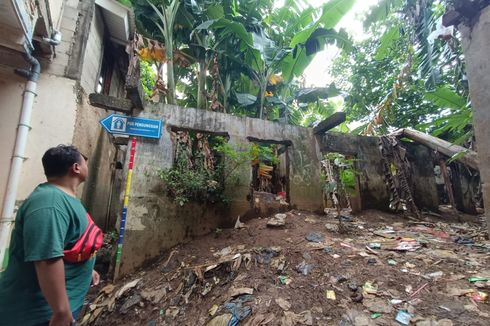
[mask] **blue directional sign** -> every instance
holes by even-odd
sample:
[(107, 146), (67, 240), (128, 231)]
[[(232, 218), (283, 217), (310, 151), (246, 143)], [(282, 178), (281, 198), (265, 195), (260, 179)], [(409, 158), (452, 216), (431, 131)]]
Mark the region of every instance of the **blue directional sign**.
[(99, 121), (100, 123), (109, 133), (144, 137), (149, 138), (155, 138), (159, 139), (161, 137), (162, 127), (162, 121), (160, 120), (142, 118), (119, 115), (115, 114), (112, 114)]

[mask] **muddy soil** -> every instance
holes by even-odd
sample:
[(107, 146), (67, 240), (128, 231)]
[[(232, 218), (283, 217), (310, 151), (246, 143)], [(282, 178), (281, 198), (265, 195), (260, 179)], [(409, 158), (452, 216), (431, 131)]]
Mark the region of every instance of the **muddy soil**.
[(113, 284), (103, 283), (90, 294), (82, 324), (105, 325), (345, 325), (402, 325), (394, 320), (400, 311), (408, 313), (411, 325), (489, 325), (490, 305), (485, 297), (490, 291), (488, 281), (470, 282), (469, 277), (490, 277), (490, 242), (485, 238), (480, 218), (469, 216), (456, 216), (448, 210), (440, 216), (426, 215), (423, 224), (401, 216), (370, 210), (354, 217), (345, 210), (340, 234), (335, 212), (320, 215), (299, 211), (286, 212), (286, 225), (267, 227), (268, 218), (254, 219), (246, 222), (244, 228), (221, 230), (179, 246), (163, 254), (159, 261)]

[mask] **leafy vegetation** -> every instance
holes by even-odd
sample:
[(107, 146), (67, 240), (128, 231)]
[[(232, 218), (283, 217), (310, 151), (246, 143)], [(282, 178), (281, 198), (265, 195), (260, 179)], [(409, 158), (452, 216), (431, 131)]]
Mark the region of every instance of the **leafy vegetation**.
[(446, 5), (446, 1), (424, 0), (381, 0), (377, 5), (371, 8), (363, 22), (368, 36), (365, 40), (354, 44), (354, 50), (337, 58), (331, 68), (331, 74), (335, 76), (336, 85), (348, 94), (345, 99), (345, 110), (350, 121), (359, 121), (360, 127), (355, 131), (367, 134), (384, 134), (396, 128), (411, 127), (427, 132), (448, 140), (461, 143), (472, 137), (471, 118), (471, 110), (468, 98), (468, 86), (465, 75), (465, 68), (460, 41), (460, 36), (456, 31), (442, 27), (440, 21)]
[[(397, 128), (411, 127), (463, 145), (473, 137), (471, 122), (472, 116), (460, 38), (458, 31), (443, 28), (440, 22), (447, 0), (381, 0), (368, 11), (363, 19), (365, 38), (354, 43), (346, 31), (337, 28), (338, 23), (355, 4), (356, 0), (325, 0), (324, 4), (315, 9), (304, 0), (285, 0), (282, 6), (278, 6), (278, 1), (235, 0), (231, 1), (205, 0), (125, 0), (121, 2), (134, 8), (138, 32), (149, 39), (138, 52), (143, 59), (149, 59), (152, 66), (142, 63), (142, 81), (147, 97), (155, 86), (165, 90), (165, 102), (298, 125), (312, 126), (336, 111), (342, 110), (347, 113), (347, 122), (339, 130), (348, 131), (347, 125), (359, 126), (352, 132), (368, 134), (385, 134)], [(334, 83), (322, 87), (306, 88), (301, 76), (316, 54), (329, 45), (334, 45), (342, 51), (330, 67), (330, 75), (334, 77)], [(167, 74), (166, 82), (160, 77), (165, 66)], [(157, 70), (159, 79), (157, 84), (151, 82)]]
[[(176, 141), (176, 151), (174, 164), (171, 168), (160, 170), (159, 175), (163, 181), (166, 193), (177, 203), (182, 206), (191, 201), (199, 203), (228, 203), (228, 199), (225, 193), (225, 184), (233, 184), (233, 178), (238, 178), (236, 174), (240, 167), (257, 163), (278, 164), (279, 160), (276, 156), (272, 147), (253, 143), (238, 150), (231, 145), (226, 138), (219, 136), (204, 135), (212, 152), (204, 150), (195, 144), (199, 136), (189, 132), (185, 139), (191, 139), (190, 143)], [(212, 164), (206, 164), (206, 159), (212, 160)]]
[[(326, 104), (334, 92), (328, 95), (327, 88), (318, 89), (324, 94), (314, 99), (302, 96), (303, 87), (299, 79), (317, 52), (332, 44), (345, 51), (350, 51), (352, 43), (346, 31), (334, 29), (336, 25), (354, 4), (356, 0), (330, 0), (317, 9), (302, 0), (286, 0), (280, 9), (273, 0), (262, 1), (246, 0), (223, 1), (211, 0), (126, 0), (131, 1), (135, 14), (138, 32), (144, 36), (159, 43), (158, 47), (164, 54), (152, 58), (158, 66), (165, 65), (167, 73), (165, 89), (166, 102), (212, 110), (294, 124), (306, 124), (322, 118)], [(155, 47), (147, 42), (148, 48), (139, 48), (138, 53), (145, 58)]]
[(327, 153), (324, 157), (324, 159), (329, 161), (335, 168), (336, 172), (333, 172), (338, 174), (338, 176), (333, 178), (333, 180), (325, 182), (324, 189), (324, 193), (339, 192), (344, 192), (353, 197), (356, 193), (356, 189), (357, 177), (359, 173), (355, 168), (354, 164), (355, 160), (351, 158), (346, 158), (346, 156), (342, 154), (338, 153)]

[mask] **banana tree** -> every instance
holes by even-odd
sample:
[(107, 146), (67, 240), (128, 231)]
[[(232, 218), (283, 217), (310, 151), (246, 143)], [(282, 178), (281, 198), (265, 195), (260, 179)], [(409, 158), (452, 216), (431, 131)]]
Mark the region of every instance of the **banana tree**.
[(165, 43), (165, 49), (167, 61), (167, 88), (168, 86), (167, 101), (170, 104), (176, 104), (174, 69), (173, 61), (174, 59), (174, 50), (175, 46), (174, 41), (174, 25), (181, 2), (180, 0), (161, 1), (156, 5), (149, 0), (147, 0), (149, 4), (157, 15), (160, 21), (155, 21), (154, 23), (158, 28), (163, 36)]
[(327, 44), (334, 44), (343, 49), (349, 50), (352, 46), (352, 42), (350, 41), (346, 32), (342, 30), (338, 32), (333, 29), (344, 16), (352, 7), (356, 0), (331, 0), (322, 6), (321, 14), (306, 28), (296, 34), (290, 41), (289, 46), (292, 50), (284, 59), (281, 65), (283, 78), (289, 82), (295, 77), (300, 76), (313, 59), (313, 54), (319, 51)]

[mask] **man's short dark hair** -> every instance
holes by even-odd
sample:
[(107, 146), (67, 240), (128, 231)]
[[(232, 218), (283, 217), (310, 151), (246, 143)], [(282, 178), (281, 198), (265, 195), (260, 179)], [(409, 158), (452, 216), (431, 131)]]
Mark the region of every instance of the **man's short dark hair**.
[(58, 146), (48, 149), (45, 153), (42, 158), (42, 163), (44, 168), (44, 172), (47, 178), (54, 177), (61, 177), (66, 175), (74, 163), (80, 163), (83, 158), (83, 156), (76, 147), (69, 145), (58, 145)]

